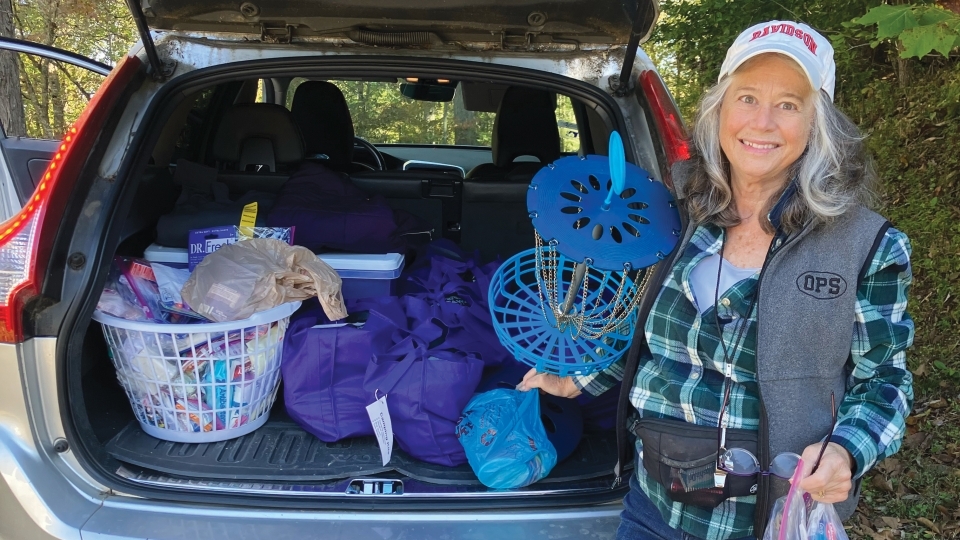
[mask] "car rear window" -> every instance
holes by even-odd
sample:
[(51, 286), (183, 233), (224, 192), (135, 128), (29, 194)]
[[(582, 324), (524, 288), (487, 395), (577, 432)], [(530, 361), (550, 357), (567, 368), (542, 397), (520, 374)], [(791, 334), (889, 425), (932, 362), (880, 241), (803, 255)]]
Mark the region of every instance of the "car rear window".
[[(399, 89), (400, 81), (331, 80), (343, 93), (350, 111), (356, 135), (376, 144), (461, 145), (490, 147), (496, 112), (468, 110), (465, 105), (461, 88), (457, 88), (453, 100), (444, 102), (433, 102), (410, 99), (402, 94)], [(566, 96), (557, 96), (557, 112), (558, 128), (563, 152), (576, 153), (580, 147), (577, 124), (571, 99)], [(291, 81), (286, 93), (286, 107), (290, 110), (296, 89), (307, 78), (297, 77)]]

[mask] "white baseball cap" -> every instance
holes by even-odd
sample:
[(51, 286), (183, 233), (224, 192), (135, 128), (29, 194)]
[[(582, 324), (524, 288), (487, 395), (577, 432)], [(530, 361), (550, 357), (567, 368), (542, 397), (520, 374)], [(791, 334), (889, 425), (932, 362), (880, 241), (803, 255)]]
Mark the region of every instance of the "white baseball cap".
[(719, 79), (734, 72), (738, 67), (751, 58), (764, 53), (778, 53), (788, 56), (799, 64), (808, 77), (813, 87), (825, 91), (832, 101), (834, 97), (835, 73), (834, 51), (830, 43), (826, 38), (806, 24), (788, 21), (769, 21), (752, 26), (740, 34), (728, 50), (720, 71)]

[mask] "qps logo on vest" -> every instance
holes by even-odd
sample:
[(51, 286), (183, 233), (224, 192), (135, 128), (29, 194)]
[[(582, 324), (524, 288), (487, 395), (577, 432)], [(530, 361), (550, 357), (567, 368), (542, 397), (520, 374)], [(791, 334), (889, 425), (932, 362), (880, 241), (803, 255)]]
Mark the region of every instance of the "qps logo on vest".
[(796, 283), (798, 288), (801, 292), (817, 299), (824, 300), (834, 299), (843, 295), (847, 288), (847, 284), (843, 277), (834, 273), (826, 272), (808, 271), (799, 276)]

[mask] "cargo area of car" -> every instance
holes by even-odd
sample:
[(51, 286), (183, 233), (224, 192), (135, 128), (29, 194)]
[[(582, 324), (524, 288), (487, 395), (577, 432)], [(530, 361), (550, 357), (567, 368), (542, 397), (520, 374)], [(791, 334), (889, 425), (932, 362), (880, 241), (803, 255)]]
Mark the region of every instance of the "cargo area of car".
[[(355, 437), (332, 443), (323, 442), (301, 428), (286, 414), (281, 390), (265, 425), (248, 435), (215, 443), (183, 443), (164, 441), (147, 435), (135, 419), (123, 390), (117, 387), (112, 366), (107, 362), (94, 367), (85, 379), (86, 411), (106, 452), (115, 462), (117, 473), (127, 478), (146, 480), (166, 477), (168, 486), (175, 486), (183, 480), (200, 480), (211, 486), (232, 484), (234, 490), (245, 484), (280, 484), (271, 491), (278, 496), (291, 488), (308, 492), (313, 490), (349, 493), (351, 480), (364, 479), (400, 481), (406, 484), (405, 493), (422, 495), (449, 493), (455, 486), (457, 493), (483, 493), (489, 491), (479, 481), (467, 464), (451, 467), (432, 464), (413, 458), (397, 447), (387, 466), (381, 465), (380, 451), (374, 437)], [(585, 435), (576, 451), (568, 458), (558, 464), (547, 478), (520, 491), (537, 491), (578, 488), (609, 489), (616, 452), (615, 432), (593, 432)], [(90, 341), (97, 341), (97, 335), (93, 333)]]
[[(142, 488), (180, 489), (213, 495), (232, 494), (306, 498), (313, 496), (385, 495), (483, 497), (513, 498), (519, 505), (537, 505), (536, 500), (515, 496), (527, 494), (568, 494), (576, 504), (591, 496), (598, 502), (622, 496), (621, 490), (610, 490), (617, 457), (615, 430), (587, 426), (578, 448), (542, 481), (509, 494), (482, 486), (467, 463), (451, 468), (416, 460), (397, 447), (389, 464), (383, 466), (374, 437), (356, 437), (326, 444), (300, 427), (286, 412), (282, 387), (263, 427), (237, 438), (213, 443), (184, 443), (159, 440), (142, 431), (116, 375), (100, 325), (90, 320), (82, 346), (79, 389), (83, 397), (70, 404), (74, 422), (89, 439), (84, 445), (102, 469)], [(605, 153), (609, 118), (603, 107), (583, 98), (583, 89), (569, 95), (508, 82), (477, 79), (474, 97), (488, 101), (471, 106), (495, 115), (502, 95), (513, 86), (523, 89), (514, 108), (516, 117), (500, 116), (495, 119), (517, 130), (518, 136), (498, 143), (518, 146), (493, 150), (482, 144), (429, 145), (412, 143), (377, 144), (382, 162), (361, 145), (350, 145), (354, 160), (342, 170), (354, 185), (369, 194), (383, 196), (392, 208), (414, 215), (433, 240), (444, 239), (487, 261), (507, 258), (534, 245), (534, 231), (526, 211), (526, 195), (530, 180), (542, 166), (564, 155)], [(148, 155), (140, 155), (128, 181), (136, 183), (136, 191), (126, 216), (117, 255), (140, 257), (158, 242), (158, 223), (175, 208), (185, 188), (176, 177), (177, 164), (185, 161), (218, 168), (218, 180), (229, 187), (231, 201), (253, 192), (274, 194), (300, 165), (318, 156), (265, 163), (231, 163), (217, 155), (217, 125), (238, 105), (264, 109), (290, 107), (293, 81), (337, 80), (332, 77), (287, 74), (228, 79), (194, 86), (167, 106), (165, 124), (145, 127), (155, 133)], [(578, 144), (561, 148), (559, 155), (540, 156), (537, 130), (546, 128), (522, 101), (532, 95), (562, 101), (572, 118), (560, 125)], [(368, 76), (369, 81), (404, 81), (403, 74), (393, 72)], [(495, 163), (495, 153), (528, 156), (506, 166)], [(407, 254), (406, 266), (412, 263), (413, 252)], [(357, 75), (345, 81), (364, 80)], [(405, 80), (416, 80), (417, 72)]]

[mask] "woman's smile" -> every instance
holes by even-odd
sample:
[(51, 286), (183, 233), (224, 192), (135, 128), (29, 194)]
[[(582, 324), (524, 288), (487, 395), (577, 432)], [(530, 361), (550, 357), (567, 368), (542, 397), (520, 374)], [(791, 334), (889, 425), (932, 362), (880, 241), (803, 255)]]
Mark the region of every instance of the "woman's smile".
[(758, 153), (765, 153), (770, 150), (773, 150), (780, 147), (780, 144), (774, 143), (768, 143), (752, 141), (744, 139), (741, 139), (740, 142), (747, 147), (748, 150), (752, 151), (756, 151)]

